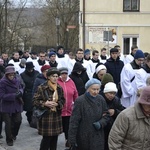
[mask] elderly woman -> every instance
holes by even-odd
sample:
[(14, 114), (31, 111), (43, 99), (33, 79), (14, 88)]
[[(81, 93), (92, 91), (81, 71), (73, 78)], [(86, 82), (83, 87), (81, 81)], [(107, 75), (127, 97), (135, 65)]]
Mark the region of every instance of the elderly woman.
[(59, 70), (53, 67), (47, 70), (47, 81), (38, 87), (37, 91), (34, 96), (34, 105), (40, 109), (42, 110), (46, 110), (46, 111), (39, 120), (38, 125), (38, 133), (43, 136), (40, 147), (40, 150), (56, 150), (57, 148), (57, 143), (58, 135), (62, 133), (63, 129), (62, 128), (62, 122), (61, 111), (65, 102), (65, 100), (63, 94), (63, 89), (57, 84), (57, 80), (60, 74)]
[(132, 108), (130, 107), (121, 112), (116, 119), (114, 123), (110, 132), (108, 142), (109, 146), (109, 150), (149, 150), (150, 148), (150, 86), (146, 86), (148, 87), (144, 87), (139, 98)]
[(94, 72), (93, 78), (95, 78), (101, 81), (102, 81), (103, 76), (106, 74), (107, 70), (105, 66), (106, 65), (101, 64), (98, 66), (97, 67), (95, 70), (95, 74)]
[(99, 80), (92, 78), (85, 85), (86, 90), (85, 94), (82, 95), (77, 98), (75, 102), (74, 107), (71, 118), (70, 119), (69, 131), (68, 135), (69, 135), (68, 139), (72, 147), (78, 147), (78, 150), (104, 150), (104, 128), (107, 124), (109, 120), (109, 115), (105, 100), (104, 99), (99, 93), (100, 88), (101, 84)]
[(23, 102), (22, 100), (23, 88), (22, 84), (20, 80), (15, 74), (15, 69), (13, 66), (9, 66), (5, 68), (5, 74), (1, 80), (0, 81), (0, 104), (2, 116), (5, 123), (5, 125), (6, 141), (8, 146), (13, 146), (13, 140), (15, 140), (20, 128), (21, 122), (22, 120), (21, 113), (23, 110)]
[(121, 105), (120, 99), (116, 96), (116, 94), (118, 90), (115, 83), (111, 82), (108, 82), (105, 86), (104, 90), (102, 94), (102, 95), (104, 98), (107, 104), (108, 110), (110, 114), (110, 119), (109, 123), (105, 126), (104, 130), (105, 136), (105, 150), (109, 150), (108, 145), (108, 136), (112, 126), (116, 118), (121, 111), (125, 109), (125, 107)]
[(62, 110), (62, 115), (63, 127), (63, 131), (65, 135), (66, 143), (66, 147), (70, 147), (69, 146), (67, 139), (68, 141), (68, 135), (69, 123), (70, 117), (72, 113), (73, 104), (75, 100), (78, 96), (78, 93), (75, 85), (73, 81), (68, 75), (68, 69), (65, 67), (63, 67), (59, 69), (60, 71), (60, 76), (58, 80), (59, 85), (63, 88), (65, 100), (66, 100), (65, 104)]

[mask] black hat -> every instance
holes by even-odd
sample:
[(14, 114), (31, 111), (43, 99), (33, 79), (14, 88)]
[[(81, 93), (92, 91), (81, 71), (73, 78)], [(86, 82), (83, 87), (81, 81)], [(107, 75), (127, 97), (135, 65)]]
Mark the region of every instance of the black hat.
[(51, 67), (50, 70), (49, 68), (46, 75), (49, 76), (53, 74), (58, 74), (58, 77), (60, 75), (60, 71), (55, 67)]
[(26, 62), (26, 69), (33, 69), (35, 66), (34, 67), (33, 62)]
[(117, 52), (118, 52), (118, 49), (116, 48), (112, 48), (111, 50), (110, 48), (110, 53)]

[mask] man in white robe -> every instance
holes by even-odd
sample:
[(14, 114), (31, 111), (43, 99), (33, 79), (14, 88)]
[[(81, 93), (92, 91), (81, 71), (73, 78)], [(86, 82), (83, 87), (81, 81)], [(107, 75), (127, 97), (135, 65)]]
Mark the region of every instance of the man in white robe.
[(137, 50), (134, 56), (134, 60), (130, 63), (126, 64), (123, 68), (121, 72), (121, 83), (120, 81), (121, 85), (122, 93), (121, 102), (124, 107), (128, 107), (133, 105), (135, 103), (137, 96), (137, 90), (135, 78), (136, 71), (140, 69), (144, 62), (144, 54), (141, 50)]

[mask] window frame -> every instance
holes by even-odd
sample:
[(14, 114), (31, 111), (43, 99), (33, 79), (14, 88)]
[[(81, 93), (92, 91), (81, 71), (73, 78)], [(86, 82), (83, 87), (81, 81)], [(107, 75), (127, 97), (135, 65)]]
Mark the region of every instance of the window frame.
[(137, 10), (134, 10), (132, 7), (133, 0), (130, 0), (130, 3), (131, 9), (127, 10), (125, 8), (125, 4), (126, 0), (123, 0), (123, 12), (140, 12), (140, 0), (137, 0), (137, 6), (138, 4)]

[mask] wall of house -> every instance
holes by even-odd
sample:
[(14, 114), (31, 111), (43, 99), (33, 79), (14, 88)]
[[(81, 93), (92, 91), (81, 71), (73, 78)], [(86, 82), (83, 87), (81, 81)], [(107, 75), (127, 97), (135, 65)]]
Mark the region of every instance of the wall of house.
[[(84, 0), (86, 1), (85, 6), (85, 19), (86, 33), (86, 37), (85, 44), (86, 48), (96, 49), (100, 50), (103, 47), (112, 47), (117, 44), (118, 45), (120, 45), (123, 49), (123, 36), (126, 35), (139, 35), (139, 48), (146, 52), (150, 52), (149, 46), (148, 41), (149, 43), (150, 27), (150, 0), (140, 0), (140, 12), (123, 12), (123, 0)], [(115, 30), (116, 34), (116, 41), (115, 43), (111, 42), (102, 42), (102, 35), (101, 35), (97, 33), (101, 33), (101, 30), (113, 30), (111, 29)], [(79, 37), (80, 43), (79, 47), (83, 48), (82, 29), (82, 21), (80, 24), (80, 32)], [(80, 3), (80, 10), (82, 16), (83, 5), (82, 4), (83, 0), (81, 0)], [(91, 36), (91, 34), (95, 42), (89, 42), (90, 40), (92, 41)], [(96, 36), (100, 36), (98, 38), (101, 40), (96, 40)], [(96, 32), (94, 31), (97, 30)]]

